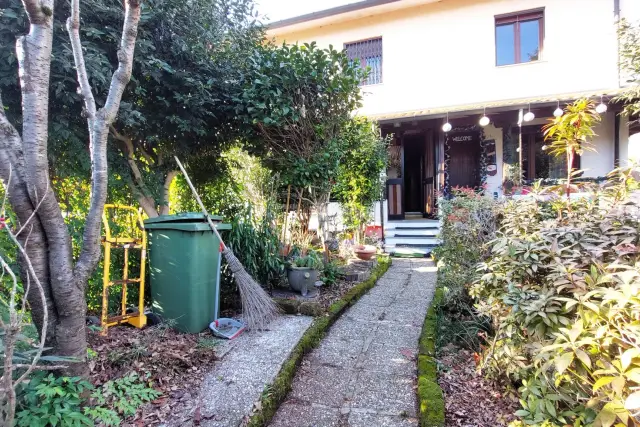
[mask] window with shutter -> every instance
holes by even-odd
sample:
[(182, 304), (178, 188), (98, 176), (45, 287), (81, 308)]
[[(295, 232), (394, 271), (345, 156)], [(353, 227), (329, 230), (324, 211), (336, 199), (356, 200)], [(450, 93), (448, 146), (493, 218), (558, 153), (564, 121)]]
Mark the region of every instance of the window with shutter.
[(369, 74), (363, 81), (361, 85), (370, 85), (382, 83), (382, 37), (347, 43), (344, 46), (347, 55), (350, 60), (359, 64), (361, 68), (369, 70)]

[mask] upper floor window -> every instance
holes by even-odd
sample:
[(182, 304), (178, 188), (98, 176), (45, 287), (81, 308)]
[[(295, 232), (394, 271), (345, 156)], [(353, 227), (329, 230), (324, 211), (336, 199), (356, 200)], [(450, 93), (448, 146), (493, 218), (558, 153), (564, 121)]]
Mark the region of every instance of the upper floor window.
[(539, 60), (543, 42), (544, 26), (544, 10), (536, 10), (513, 14), (497, 16), (495, 19), (496, 35), (496, 66), (524, 63)]
[(348, 43), (344, 45), (348, 58), (352, 61), (357, 61), (363, 69), (369, 68), (369, 75), (362, 83), (362, 85), (369, 85), (382, 83), (382, 37)]

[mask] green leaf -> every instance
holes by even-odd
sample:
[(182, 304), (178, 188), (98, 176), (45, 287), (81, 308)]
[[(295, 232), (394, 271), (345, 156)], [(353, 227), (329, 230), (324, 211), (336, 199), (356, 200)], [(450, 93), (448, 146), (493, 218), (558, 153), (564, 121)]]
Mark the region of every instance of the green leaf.
[(583, 350), (577, 347), (574, 351), (576, 355), (582, 363), (583, 363), (589, 368), (591, 368), (591, 360), (587, 353)]
[(566, 369), (570, 366), (574, 359), (574, 353), (564, 353), (564, 354), (560, 356), (555, 358), (554, 361), (556, 369), (560, 375), (561, 374), (564, 373)]
[(615, 378), (616, 377), (601, 377), (594, 383), (593, 390), (594, 394), (596, 391), (602, 387), (607, 385), (612, 382)]
[(615, 411), (614, 405), (608, 402), (603, 408), (598, 415), (596, 420), (599, 421), (602, 427), (610, 427), (615, 421), (617, 417)]

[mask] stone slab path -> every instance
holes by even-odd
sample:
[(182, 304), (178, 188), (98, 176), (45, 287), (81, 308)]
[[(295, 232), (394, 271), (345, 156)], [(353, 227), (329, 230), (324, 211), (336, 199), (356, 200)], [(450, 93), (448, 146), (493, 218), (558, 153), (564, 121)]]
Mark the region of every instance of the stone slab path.
[(281, 316), (269, 325), (267, 330), (244, 333), (234, 340), (229, 341), (223, 340), (220, 346), (216, 348), (216, 354), (221, 360), (216, 362), (213, 368), (205, 377), (200, 390), (195, 392), (197, 396), (194, 406), (176, 414), (166, 426), (237, 427), (242, 424), (246, 416), (251, 414), (255, 403), (259, 401), (266, 385), (271, 384), (280, 370), (282, 365), (288, 358), (292, 350), (313, 321), (313, 317), (303, 316)]
[(416, 358), (420, 331), (435, 290), (436, 269), (432, 261), (420, 259), (394, 259), (391, 267), (370, 292), (364, 296), (335, 323), (318, 348), (306, 357), (297, 374), (287, 399), (280, 407), (270, 426), (275, 427), (412, 427), (418, 426), (416, 392)]

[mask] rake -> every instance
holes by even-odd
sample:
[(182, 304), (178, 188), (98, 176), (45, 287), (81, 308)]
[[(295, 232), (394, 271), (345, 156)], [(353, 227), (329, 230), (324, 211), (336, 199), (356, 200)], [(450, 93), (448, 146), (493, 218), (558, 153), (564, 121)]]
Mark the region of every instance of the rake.
[(240, 292), (243, 311), (243, 317), (246, 324), (249, 329), (262, 329), (279, 315), (279, 309), (277, 305), (258, 283), (250, 276), (232, 250), (226, 246), (210, 217), (188, 175), (185, 169), (177, 157), (174, 157), (202, 211), (205, 216), (210, 227), (220, 241), (222, 248), (222, 252), (233, 275)]

